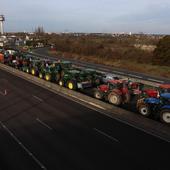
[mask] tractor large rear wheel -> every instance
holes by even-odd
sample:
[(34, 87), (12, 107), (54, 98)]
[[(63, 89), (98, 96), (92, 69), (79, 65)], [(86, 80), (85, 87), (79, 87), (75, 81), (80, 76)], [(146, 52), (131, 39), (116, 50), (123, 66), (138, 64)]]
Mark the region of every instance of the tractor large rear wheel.
[(138, 110), (141, 115), (145, 117), (151, 116), (150, 115), (151, 113), (149, 108), (148, 105), (143, 104), (139, 106)]
[(67, 82), (67, 87), (71, 90), (76, 90), (77, 89), (77, 85), (76, 81), (70, 80)]
[(97, 89), (95, 89), (94, 92), (94, 97), (100, 100), (104, 97), (103, 96), (102, 92), (101, 92)]
[(160, 120), (165, 123), (170, 124), (170, 110), (168, 109), (164, 109), (166, 110), (162, 110), (160, 114)]
[(121, 105), (122, 103), (122, 96), (114, 92), (112, 92), (108, 95), (108, 99), (109, 103), (113, 104), (117, 106)]

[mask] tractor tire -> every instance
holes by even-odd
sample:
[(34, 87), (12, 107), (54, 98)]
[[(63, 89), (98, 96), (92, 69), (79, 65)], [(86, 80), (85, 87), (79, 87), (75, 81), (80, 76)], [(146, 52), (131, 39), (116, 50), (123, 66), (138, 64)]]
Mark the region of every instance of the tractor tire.
[(51, 75), (48, 73), (46, 73), (45, 76), (45, 80), (47, 81), (51, 81)]
[(70, 80), (67, 82), (67, 87), (71, 90), (76, 90), (77, 89), (77, 85), (76, 81)]
[(35, 69), (31, 69), (31, 74), (33, 75), (37, 74), (36, 73)]
[(95, 89), (94, 92), (94, 97), (100, 100), (104, 97), (103, 96), (102, 92), (101, 92), (97, 89)]
[(42, 79), (43, 78), (43, 74), (41, 73), (39, 73), (39, 78)]
[(27, 73), (29, 73), (29, 69), (27, 67), (26, 72)]
[(145, 117), (149, 117), (151, 113), (151, 112), (149, 108), (146, 104), (143, 104), (139, 106), (138, 109), (139, 113), (143, 116)]
[(118, 106), (122, 104), (122, 97), (118, 94), (114, 92), (112, 92), (108, 95), (108, 99), (109, 103), (110, 103), (114, 105)]
[(61, 81), (60, 79), (58, 83), (59, 85), (64, 87), (65, 85), (64, 81), (61, 79)]
[(165, 123), (170, 124), (170, 110), (169, 109), (165, 109), (163, 110), (162, 110), (160, 114), (160, 118), (161, 122)]

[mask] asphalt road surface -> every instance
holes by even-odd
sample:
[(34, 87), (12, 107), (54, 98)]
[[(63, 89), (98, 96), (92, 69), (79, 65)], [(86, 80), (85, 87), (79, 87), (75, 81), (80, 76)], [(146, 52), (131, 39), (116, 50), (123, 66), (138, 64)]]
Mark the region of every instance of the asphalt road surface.
[(127, 169), (132, 170), (170, 170), (169, 158), (170, 148), (170, 143), (167, 142), (136, 129), (88, 108), (82, 105), (30, 83), (22, 79), (0, 70), (0, 170), (37, 170), (41, 169), (48, 170), (112, 170), (123, 170)]

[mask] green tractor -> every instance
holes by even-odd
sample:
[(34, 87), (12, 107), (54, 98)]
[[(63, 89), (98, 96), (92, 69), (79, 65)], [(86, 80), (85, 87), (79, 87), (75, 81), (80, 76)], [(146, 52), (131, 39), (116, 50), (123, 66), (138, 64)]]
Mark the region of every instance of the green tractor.
[(81, 73), (83, 75), (89, 79), (90, 80), (91, 80), (93, 88), (94, 87), (96, 87), (102, 83), (103, 73), (97, 72), (96, 70), (88, 68), (86, 68), (82, 70)]
[(71, 69), (69, 70), (63, 70), (63, 75), (62, 75), (60, 80), (59, 81), (59, 85), (62, 86), (69, 88), (70, 90), (74, 90), (87, 88), (92, 87), (92, 82), (88, 77), (87, 75), (81, 72), (81, 70), (77, 69)]
[(41, 66), (39, 74), (39, 78), (43, 78), (48, 81), (59, 82), (59, 81), (61, 77), (64, 73), (64, 70), (67, 70), (71, 68), (71, 62), (64, 61), (60, 61), (54, 62), (56, 61), (50, 61), (50, 63), (49, 61), (47, 65), (45, 62), (45, 64)]
[(31, 61), (29, 65), (29, 73), (35, 76), (38, 76), (39, 74), (40, 69), (42, 64), (42, 60), (38, 59), (35, 59), (31, 60)]
[(60, 79), (62, 69), (60, 65), (61, 64), (55, 65), (57, 64), (53, 65), (53, 64), (48, 66), (42, 67), (41, 68), (39, 74), (39, 78), (43, 78), (48, 81), (58, 82)]

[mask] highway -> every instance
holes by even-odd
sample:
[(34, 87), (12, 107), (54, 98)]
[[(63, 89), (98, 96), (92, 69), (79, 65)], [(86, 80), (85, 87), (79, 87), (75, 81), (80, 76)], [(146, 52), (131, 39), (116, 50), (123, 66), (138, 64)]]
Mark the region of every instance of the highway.
[[(107, 66), (100, 64), (96, 64), (83, 61), (79, 61), (68, 58), (66, 59), (70, 61), (73, 63), (78, 65), (95, 69), (105, 72), (107, 72), (122, 76), (128, 77), (141, 80), (146, 80), (155, 83), (170, 83), (170, 79), (169, 79), (158, 77), (153, 76), (144, 74), (143, 73), (135, 72), (123, 69), (113, 67), (109, 66)], [(32, 51), (40, 57), (47, 57), (51, 59), (54, 59), (54, 56), (49, 54), (49, 52), (48, 54), (49, 48), (37, 48)]]
[(170, 170), (169, 163), (170, 143), (167, 142), (132, 127), (86, 107), (78, 103), (53, 93), (49, 91), (8, 73), (0, 70), (0, 159), (0, 170), (36, 170), (40, 169), (49, 170), (107, 170), (111, 169), (122, 170), (126, 169), (133, 170)]

